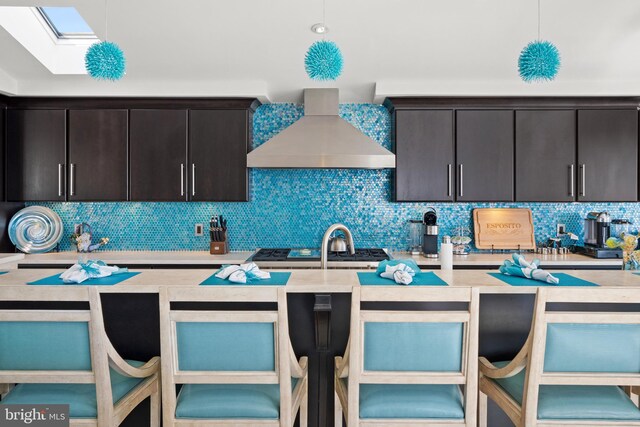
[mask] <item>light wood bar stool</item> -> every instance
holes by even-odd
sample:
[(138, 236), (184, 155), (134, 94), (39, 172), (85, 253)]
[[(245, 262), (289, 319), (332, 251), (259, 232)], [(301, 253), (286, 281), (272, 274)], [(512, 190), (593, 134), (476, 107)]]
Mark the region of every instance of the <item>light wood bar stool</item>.
[[(538, 288), (531, 331), (524, 346), (512, 361), (492, 363), (480, 357), (480, 394), (479, 417), (482, 426), (486, 426), (486, 398), (490, 398), (502, 408), (516, 426), (541, 427), (564, 425), (595, 426), (640, 426), (640, 411), (621, 387), (627, 386), (627, 390), (640, 384), (640, 313), (624, 311), (623, 304), (640, 302), (640, 289), (601, 288), (584, 289), (549, 287)], [(548, 305), (555, 303), (611, 304), (606, 311), (552, 311)]]
[[(164, 356), (162, 364), (163, 398), (163, 426), (232, 426), (236, 427), (265, 426), (291, 427), (299, 410), (301, 427), (307, 426), (308, 392), (307, 357), (296, 358), (290, 343), (287, 313), (287, 301), (284, 289), (267, 286), (249, 286), (228, 288), (200, 288), (170, 287), (160, 289), (161, 352)], [(190, 303), (237, 303), (277, 303), (277, 310), (266, 311), (226, 310), (176, 308), (171, 305)], [(176, 385), (183, 386), (176, 397)]]
[[(353, 289), (352, 300), (350, 338), (344, 357), (335, 357), (335, 378), (336, 402), (335, 425), (341, 427), (343, 412), (349, 427), (366, 426), (475, 426), (477, 411), (477, 374), (479, 289), (445, 287), (379, 287), (357, 287)], [(432, 310), (384, 310), (364, 309), (363, 304), (382, 303), (434, 303), (446, 307), (450, 303), (462, 307)]]
[(52, 292), (28, 287), (8, 292), (0, 292), (0, 301), (23, 302), (46, 301), (88, 302), (89, 309), (46, 310), (40, 309), (0, 309), (0, 392), (2, 396), (1, 404), (70, 404), (70, 426), (117, 427), (135, 407), (148, 397), (152, 398), (150, 425), (156, 427), (160, 426), (160, 400), (159, 357), (154, 357), (146, 363), (122, 359), (110, 342), (105, 332), (100, 296), (96, 288), (82, 286), (70, 290), (56, 289)]

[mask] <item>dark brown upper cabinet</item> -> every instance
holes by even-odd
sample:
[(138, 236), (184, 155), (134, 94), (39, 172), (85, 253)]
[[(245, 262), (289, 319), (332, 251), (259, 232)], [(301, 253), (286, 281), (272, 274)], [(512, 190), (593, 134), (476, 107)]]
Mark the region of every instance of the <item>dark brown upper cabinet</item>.
[(515, 129), (516, 137), (515, 154), (516, 160), (515, 166), (516, 176), (515, 182), (516, 192), (516, 201), (531, 202), (570, 202), (576, 200), (576, 110), (521, 110), (516, 112), (516, 120)]
[(68, 201), (122, 201), (127, 200), (128, 152), (128, 110), (108, 110), (68, 110), (68, 161), (69, 165), (68, 196)]
[(395, 114), (395, 141), (396, 159), (395, 182), (395, 201), (454, 201), (454, 139), (453, 110), (397, 110)]
[(173, 110), (167, 109), (132, 109), (130, 113), (129, 133), (130, 155), (130, 199), (134, 201), (186, 201), (188, 196), (187, 167), (187, 117), (188, 111), (184, 109)]
[[(614, 202), (637, 201), (639, 188), (638, 161), (638, 109), (640, 98), (632, 97), (506, 97), (502, 98), (460, 97), (387, 98), (384, 105), (393, 113), (397, 161), (396, 176), (396, 201), (447, 201), (452, 200), (474, 202), (508, 201), (527, 202)], [(456, 160), (452, 177), (443, 182), (442, 164), (449, 165), (448, 147), (455, 137)], [(450, 110), (455, 112), (455, 134), (450, 134), (451, 117), (446, 112)], [(454, 196), (443, 198), (443, 188), (448, 190), (450, 185), (454, 188)], [(510, 123), (509, 109), (515, 112), (515, 123)]]
[(456, 115), (456, 201), (513, 201), (514, 193), (514, 110), (457, 110)]
[(636, 201), (638, 196), (638, 113), (636, 109), (630, 110), (578, 110), (578, 192), (578, 201), (608, 201), (613, 202)]
[(53, 110), (8, 109), (7, 114), (7, 175), (8, 179), (7, 188), (7, 201), (66, 201), (66, 111), (62, 109), (58, 110)]
[(245, 110), (190, 110), (189, 115), (189, 180), (190, 186), (189, 199), (195, 201), (248, 201), (248, 179), (247, 158), (249, 135), (249, 112)]

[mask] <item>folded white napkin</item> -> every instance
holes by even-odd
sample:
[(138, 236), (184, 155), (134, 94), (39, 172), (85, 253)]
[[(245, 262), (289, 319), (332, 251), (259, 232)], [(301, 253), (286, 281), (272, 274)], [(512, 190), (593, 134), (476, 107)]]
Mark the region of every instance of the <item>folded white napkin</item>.
[(548, 272), (539, 268), (540, 260), (536, 259), (530, 262), (526, 261), (524, 257), (521, 254), (515, 253), (512, 256), (513, 261), (509, 260), (505, 260), (499, 270), (502, 274), (523, 277), (548, 283), (553, 284), (559, 284), (559, 279)]
[(387, 265), (385, 271), (379, 274), (381, 277), (393, 280), (398, 284), (405, 285), (409, 285), (413, 280), (413, 276), (415, 275), (415, 271), (411, 268), (405, 264), (401, 263), (394, 266)]
[(115, 266), (108, 266), (102, 261), (89, 260), (88, 262), (84, 263), (79, 262), (71, 267), (60, 275), (59, 278), (63, 280), (64, 283), (81, 283), (92, 278), (98, 278), (110, 276), (113, 274), (119, 274), (128, 271), (128, 269)]
[(268, 279), (272, 276), (268, 272), (260, 270), (258, 266), (252, 262), (239, 265), (228, 265), (223, 267), (215, 276), (221, 279), (227, 279), (232, 282), (245, 284), (252, 281)]

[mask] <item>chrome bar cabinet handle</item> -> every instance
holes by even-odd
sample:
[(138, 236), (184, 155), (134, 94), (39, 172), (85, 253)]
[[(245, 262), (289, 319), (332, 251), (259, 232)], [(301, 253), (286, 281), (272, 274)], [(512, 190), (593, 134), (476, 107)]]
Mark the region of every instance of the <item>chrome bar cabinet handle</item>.
[(62, 174), (63, 164), (58, 164), (58, 196), (61, 197), (62, 195)]
[(181, 171), (180, 176), (181, 196), (184, 196), (184, 165), (182, 162), (180, 165), (180, 169)]
[(192, 196), (195, 196), (196, 192), (196, 175), (195, 177), (196, 168), (195, 163), (192, 163)]
[(70, 164), (70, 196), (74, 196), (75, 194), (75, 164)]
[(574, 164), (571, 164), (569, 167), (569, 195), (570, 197), (574, 197)]
[(451, 194), (452, 190), (452, 165), (448, 163), (447, 168), (448, 173), (447, 180), (447, 188), (448, 188), (447, 192), (447, 196), (449, 197), (453, 194)]
[(582, 164), (580, 165), (581, 171), (581, 192), (580, 196), (585, 197), (586, 195), (586, 164)]
[(459, 182), (460, 180), (459, 187), (459, 197), (463, 197), (463, 164), (460, 164), (459, 167)]

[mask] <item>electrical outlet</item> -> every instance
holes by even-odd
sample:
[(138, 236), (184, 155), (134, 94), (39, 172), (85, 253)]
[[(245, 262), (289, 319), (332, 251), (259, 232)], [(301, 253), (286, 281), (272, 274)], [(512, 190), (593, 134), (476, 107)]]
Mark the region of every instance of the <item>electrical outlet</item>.
[(197, 224), (195, 224), (195, 229), (194, 227), (195, 235), (196, 236), (203, 236), (203, 228), (204, 228), (203, 224), (199, 223)]
[(558, 223), (557, 226), (557, 230), (556, 228), (557, 234), (558, 236), (566, 234), (566, 225), (561, 223)]

